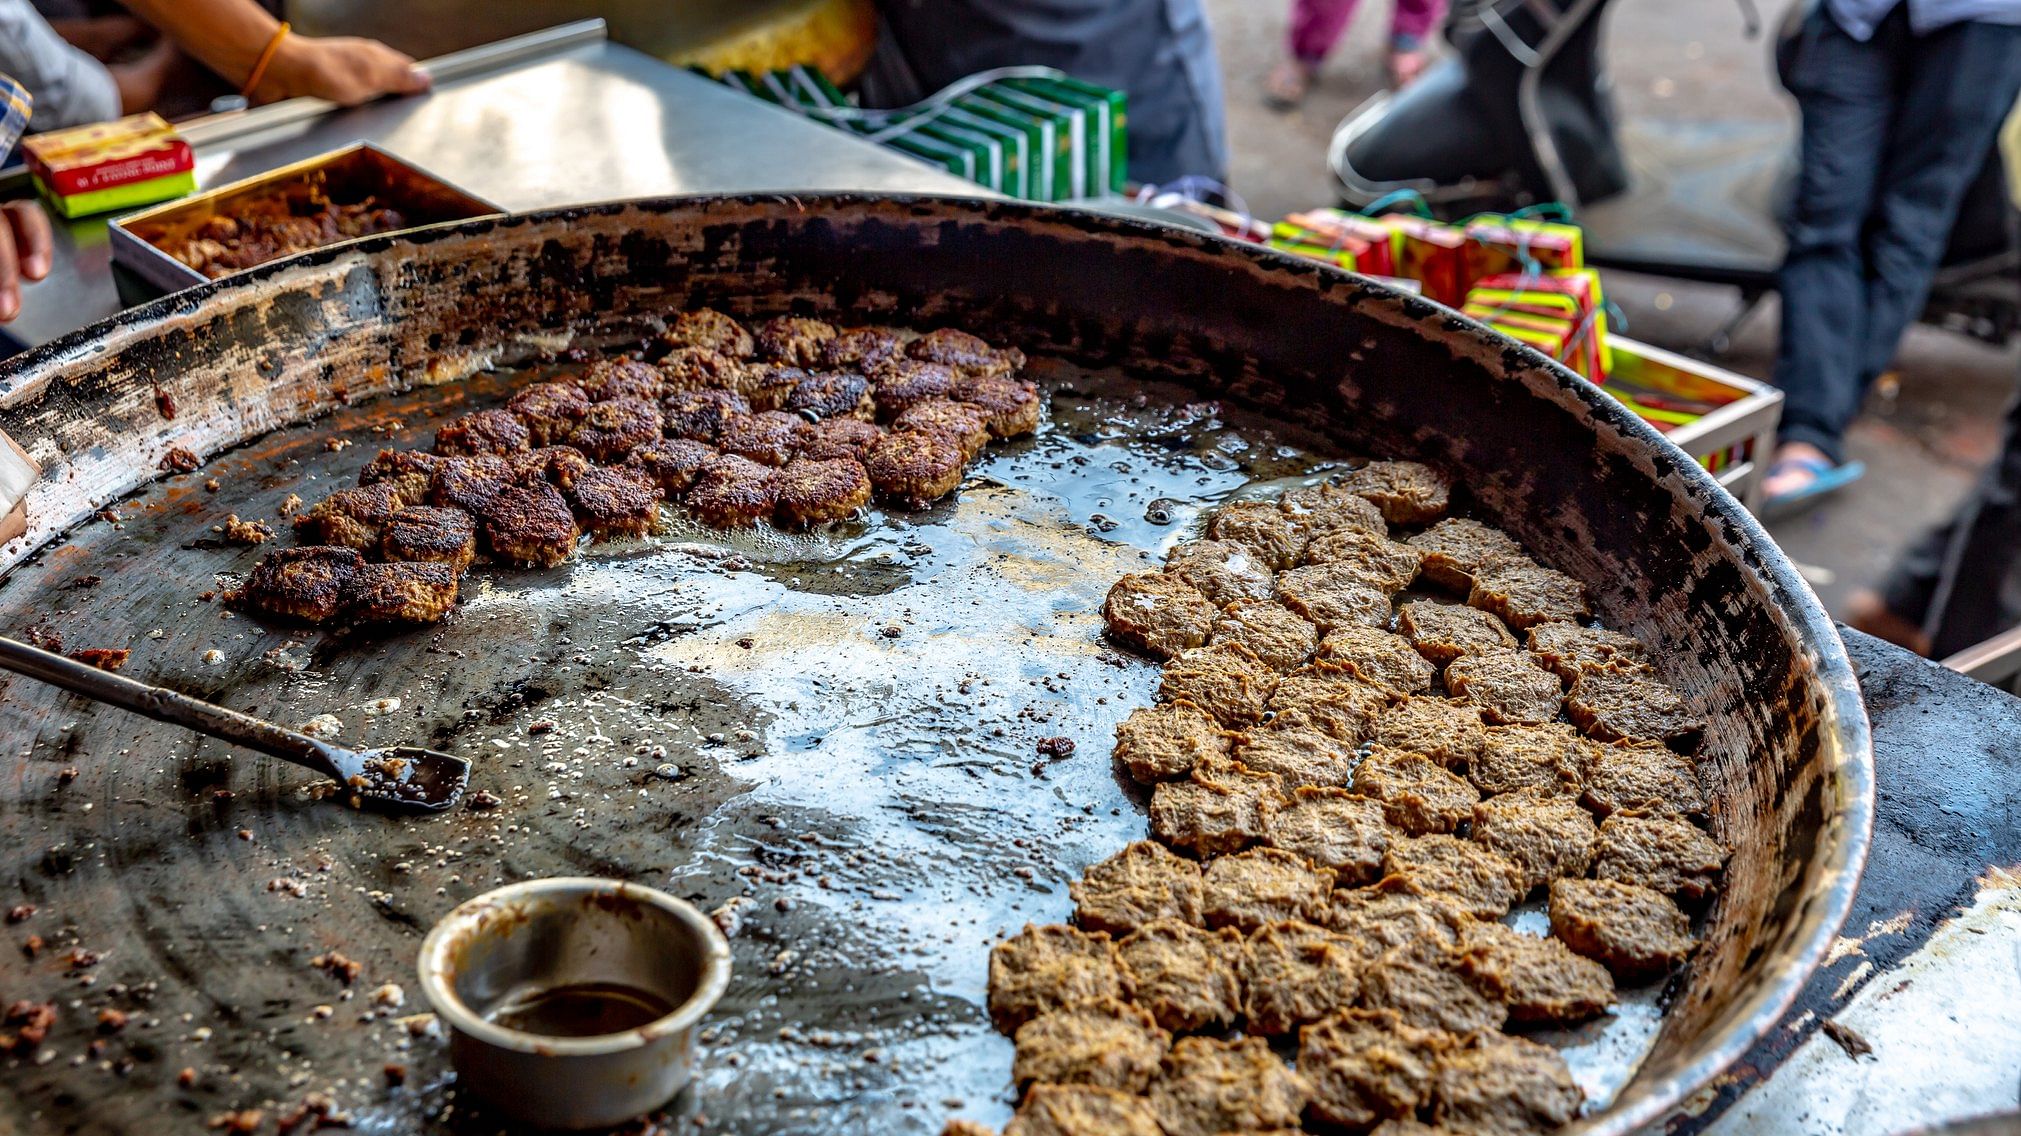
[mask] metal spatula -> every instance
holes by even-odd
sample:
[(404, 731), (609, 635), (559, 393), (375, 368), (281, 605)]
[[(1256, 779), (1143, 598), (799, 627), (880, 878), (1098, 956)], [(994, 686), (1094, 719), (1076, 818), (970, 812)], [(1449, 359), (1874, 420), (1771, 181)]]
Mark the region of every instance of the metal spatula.
[(365, 803), (399, 812), (436, 812), (454, 806), (467, 785), (470, 767), (465, 759), (412, 746), (354, 751), (186, 695), (141, 683), (11, 639), (0, 637), (0, 668), (59, 687), (76, 694), (281, 758), (334, 779)]

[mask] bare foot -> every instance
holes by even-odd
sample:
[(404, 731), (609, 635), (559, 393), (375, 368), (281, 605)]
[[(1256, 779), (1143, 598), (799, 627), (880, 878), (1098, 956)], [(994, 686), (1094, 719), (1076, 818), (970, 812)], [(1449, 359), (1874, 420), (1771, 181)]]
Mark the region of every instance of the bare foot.
[(1762, 483), (1762, 494), (1769, 499), (1803, 491), (1817, 481), (1819, 473), (1807, 463), (1819, 462), (1828, 468), (1835, 463), (1817, 446), (1802, 442), (1785, 442), (1775, 449), (1769, 474)]
[(1857, 630), (1895, 644), (1920, 655), (1929, 656), (1933, 647), (1931, 637), (1918, 625), (1891, 610), (1877, 593), (1863, 590), (1854, 595), (1849, 602), (1846, 622)]
[(1307, 95), (1315, 77), (1315, 67), (1295, 59), (1285, 59), (1279, 61), (1265, 79), (1264, 92), (1266, 104), (1276, 109), (1287, 110), (1298, 106)]
[(1420, 77), (1430, 62), (1429, 53), (1421, 49), (1392, 51), (1387, 62), (1393, 90), (1402, 90)]

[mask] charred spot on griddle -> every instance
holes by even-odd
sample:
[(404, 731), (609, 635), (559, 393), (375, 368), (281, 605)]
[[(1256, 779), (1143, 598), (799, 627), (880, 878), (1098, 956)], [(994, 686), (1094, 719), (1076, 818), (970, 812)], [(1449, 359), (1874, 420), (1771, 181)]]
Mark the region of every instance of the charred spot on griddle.
[(73, 660), (95, 668), (109, 672), (117, 672), (125, 666), (131, 655), (130, 649), (122, 648), (85, 648), (68, 653), (68, 657)]
[(333, 619), (348, 602), (366, 562), (356, 549), (332, 546), (304, 546), (272, 551), (251, 571), (239, 596), (244, 606), (264, 614), (315, 623)]

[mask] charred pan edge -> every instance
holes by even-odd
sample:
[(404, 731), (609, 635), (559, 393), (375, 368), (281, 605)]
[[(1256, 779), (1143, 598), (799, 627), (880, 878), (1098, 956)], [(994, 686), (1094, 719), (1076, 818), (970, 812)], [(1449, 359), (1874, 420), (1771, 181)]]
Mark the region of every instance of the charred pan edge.
[(853, 309), (922, 324), (958, 316), (1006, 329), (1006, 341), (1200, 386), (1359, 443), (1468, 473), (1477, 498), (1547, 560), (1593, 584), (1601, 611), (1681, 658), (1667, 675), (1719, 721), (1707, 751), (1752, 755), (1718, 763), (1726, 803), (1714, 830), (1739, 847), (1702, 948), (1649, 1057), (1609, 1110), (1577, 1130), (1620, 1134), (1657, 1119), (1713, 1079), (1781, 1018), (1848, 913), (1871, 836), (1874, 790), (1871, 742), (1855, 674), (1825, 610), (1755, 520), (1677, 448), (1571, 372), (1443, 307), (1345, 272), (1233, 242), (1117, 218), (981, 199), (804, 194), (653, 199), (481, 220), (299, 256), (147, 304), (0, 366), (0, 424), (50, 471), (31, 494), (29, 535), (0, 549), (0, 571), (148, 479), (170, 445), (207, 456), (349, 400), (583, 340), (614, 342), (649, 331), (656, 306), (747, 301), (806, 314)]

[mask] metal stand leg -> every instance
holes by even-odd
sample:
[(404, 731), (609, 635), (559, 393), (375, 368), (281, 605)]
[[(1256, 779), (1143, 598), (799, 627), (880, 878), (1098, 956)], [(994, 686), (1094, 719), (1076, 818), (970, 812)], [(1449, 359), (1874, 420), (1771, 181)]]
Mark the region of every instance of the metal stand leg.
[(1733, 316), (1710, 335), (1699, 348), (1690, 353), (1695, 357), (1707, 360), (1716, 360), (1726, 355), (1731, 348), (1732, 337), (1754, 312), (1771, 289), (1760, 287), (1742, 287), (1739, 307)]

